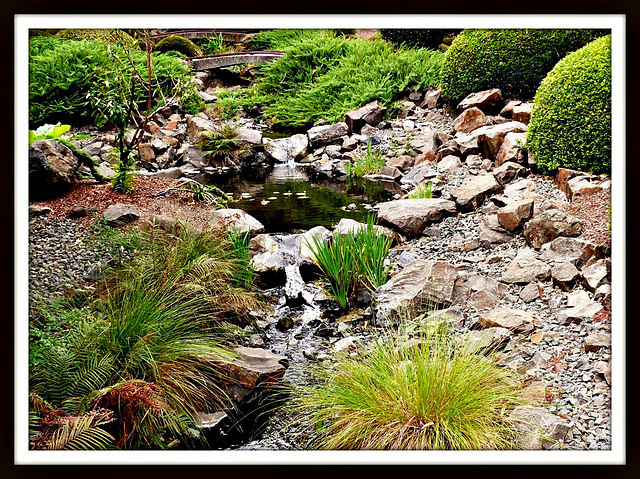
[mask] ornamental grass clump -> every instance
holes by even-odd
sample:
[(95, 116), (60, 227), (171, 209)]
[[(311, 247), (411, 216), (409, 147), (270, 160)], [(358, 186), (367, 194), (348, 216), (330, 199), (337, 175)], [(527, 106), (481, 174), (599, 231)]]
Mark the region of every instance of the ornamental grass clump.
[(345, 234), (334, 233), (328, 242), (312, 236), (312, 241), (307, 243), (316, 263), (329, 280), (331, 292), (343, 310), (348, 308), (349, 299), (358, 287), (363, 287), (373, 290), (385, 283), (388, 279), (390, 267), (385, 261), (391, 246), (392, 240), (387, 234), (379, 232), (374, 225), (373, 219), (370, 215), (365, 226), (358, 228), (356, 232), (349, 232)]
[(344, 167), (348, 178), (361, 178), (367, 174), (375, 174), (380, 172), (386, 161), (386, 159), (380, 151), (372, 147), (371, 143), (368, 143), (366, 152), (358, 156), (352, 164), (350, 161), (345, 162)]
[(375, 339), (369, 350), (358, 355), (344, 354), (330, 367), (324, 364), (309, 371), (315, 377), (311, 384), (294, 387), (290, 422), (287, 429), (298, 432), (305, 448), (335, 450), (486, 450), (515, 448), (514, 426), (507, 417), (513, 408), (522, 403), (518, 391), (520, 384), (511, 371), (496, 364), (491, 357), (474, 352), (460, 339), (429, 327), (411, 338), (401, 332), (387, 331)]
[[(63, 332), (53, 326), (54, 319), (45, 314), (33, 336), (38, 341), (30, 357), (31, 388), (42, 406), (34, 413), (36, 434), (47, 432), (47, 416), (60, 408), (69, 417), (81, 417), (93, 411), (111, 410), (116, 420), (106, 426), (87, 422), (87, 427), (101, 427), (113, 437), (112, 446), (127, 449), (165, 449), (179, 443), (186, 448), (193, 431), (197, 431), (196, 413), (228, 406), (231, 402), (221, 388), (221, 373), (218, 365), (233, 359), (224, 325), (226, 321), (243, 321), (251, 310), (259, 310), (260, 304), (250, 292), (236, 285), (235, 279), (241, 266), (228, 242), (225, 230), (192, 231), (182, 224), (176, 236), (156, 229), (134, 242), (140, 249), (119, 268), (97, 284), (94, 297), (80, 307), (69, 305), (64, 315), (52, 310), (50, 314), (60, 316), (67, 326)], [(43, 447), (49, 447), (49, 442), (40, 440)], [(65, 433), (67, 439), (75, 436)]]

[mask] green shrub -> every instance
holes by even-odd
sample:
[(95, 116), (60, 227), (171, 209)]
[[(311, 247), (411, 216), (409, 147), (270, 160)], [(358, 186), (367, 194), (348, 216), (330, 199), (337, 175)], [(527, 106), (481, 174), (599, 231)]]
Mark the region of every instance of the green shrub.
[(168, 35), (162, 39), (155, 45), (154, 50), (161, 53), (165, 53), (169, 51), (176, 51), (188, 57), (199, 56), (203, 54), (202, 50), (192, 41), (184, 37), (177, 35)]
[(504, 98), (511, 98), (525, 100), (533, 97), (541, 81), (557, 62), (567, 54), (608, 33), (602, 30), (570, 29), (566, 30), (548, 29), (469, 29), (461, 32), (454, 40), (446, 53), (441, 74), (441, 88), (443, 100), (460, 101), (470, 93), (499, 87)]
[(109, 29), (64, 29), (57, 32), (55, 36), (61, 39), (81, 41), (82, 40), (96, 40), (105, 43), (113, 44), (116, 43), (122, 39), (128, 44), (133, 44), (135, 41), (133, 37), (127, 33), (121, 30)]
[(397, 45), (404, 45), (413, 48), (427, 48), (432, 50), (436, 50), (444, 42), (445, 38), (457, 35), (462, 30), (454, 29), (380, 29), (382, 38)]
[(538, 168), (544, 172), (554, 172), (559, 166), (597, 174), (610, 173), (611, 165), (611, 36), (605, 36), (570, 54), (558, 63), (543, 81), (535, 96), (526, 142), (526, 147), (536, 159)]
[(332, 122), (338, 121), (347, 111), (358, 108), (371, 101), (376, 100), (389, 107), (402, 94), (412, 89), (424, 90), (439, 84), (439, 75), (443, 53), (424, 49), (397, 49), (383, 40), (367, 40), (336, 37), (331, 31), (322, 31), (298, 33), (293, 30), (291, 44), (275, 43), (286, 54), (281, 58), (260, 67), (256, 85), (241, 98), (244, 107), (260, 105), (267, 121), (294, 127), (310, 126), (322, 118)]
[[(44, 123), (76, 123), (94, 121), (98, 127), (112, 122), (115, 106), (107, 100), (114, 95), (114, 86), (126, 80), (115, 76), (124, 74), (132, 77), (131, 69), (115, 65), (114, 58), (119, 58), (119, 65), (128, 65), (127, 55), (118, 44), (110, 45), (111, 55), (105, 43), (95, 40), (66, 40), (53, 37), (38, 36), (30, 39), (29, 46), (29, 122), (31, 127)], [(196, 105), (199, 99), (196, 90), (186, 87), (192, 75), (187, 65), (174, 53), (161, 54), (153, 53), (153, 97), (161, 101), (177, 93), (183, 104)], [(146, 57), (144, 52), (136, 48), (130, 52), (139, 71), (146, 71)], [(147, 93), (139, 82), (130, 94), (138, 104), (144, 105)]]
[(466, 450), (515, 449), (514, 426), (507, 417), (514, 407), (523, 403), (518, 394), (519, 382), (509, 369), (496, 365), (493, 356), (473, 352), (464, 341), (433, 328), (424, 328), (414, 336), (402, 331), (389, 331), (375, 339), (369, 350), (357, 355), (343, 354), (330, 366), (324, 364), (310, 368), (313, 382), (293, 388), (291, 422), (287, 426), (300, 433), (299, 438), (306, 448), (336, 450)]

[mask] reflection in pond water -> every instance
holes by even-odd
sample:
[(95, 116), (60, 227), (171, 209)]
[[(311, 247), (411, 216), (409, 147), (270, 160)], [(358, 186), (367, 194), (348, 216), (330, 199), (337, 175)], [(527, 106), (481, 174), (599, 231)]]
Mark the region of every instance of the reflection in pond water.
[(299, 230), (307, 230), (317, 226), (333, 227), (342, 218), (349, 218), (357, 221), (366, 222), (370, 207), (378, 202), (390, 199), (394, 195), (377, 182), (360, 181), (356, 182), (313, 182), (300, 166), (289, 163), (276, 165), (266, 178), (251, 177), (245, 173), (241, 177), (229, 179), (224, 182), (217, 182), (216, 185), (232, 196), (233, 200), (229, 203), (229, 207), (242, 209), (262, 223), (267, 233), (287, 233)]

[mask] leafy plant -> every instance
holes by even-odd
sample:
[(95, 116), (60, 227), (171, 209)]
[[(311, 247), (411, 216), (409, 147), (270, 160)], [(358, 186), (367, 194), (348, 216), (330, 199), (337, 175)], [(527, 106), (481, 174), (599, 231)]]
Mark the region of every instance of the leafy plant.
[(226, 43), (222, 34), (213, 32), (211, 35), (206, 36), (204, 39), (200, 40), (199, 45), (204, 55), (209, 55), (226, 53), (230, 53), (238, 50), (232, 46), (231, 46)]
[(307, 244), (317, 264), (329, 280), (331, 291), (342, 309), (347, 309), (349, 297), (359, 285), (373, 290), (387, 282), (390, 266), (384, 264), (391, 244), (391, 238), (385, 234), (378, 232), (375, 227), (373, 217), (369, 216), (366, 224), (355, 232), (344, 234), (334, 233), (328, 243), (312, 235), (312, 241)]
[(562, 58), (543, 80), (535, 95), (525, 147), (535, 156), (537, 166), (542, 172), (549, 173), (561, 167), (596, 173), (610, 173), (611, 162), (611, 36), (607, 35)]
[(386, 159), (380, 151), (372, 147), (371, 143), (368, 143), (366, 152), (356, 157), (355, 163), (345, 162), (345, 171), (348, 177), (354, 177), (361, 178), (365, 175), (379, 173), (386, 161)]
[(369, 350), (357, 355), (342, 355), (332, 366), (312, 367), (309, 371), (314, 380), (308, 384), (293, 387), (292, 420), (287, 427), (300, 432), (299, 438), (305, 447), (313, 449), (420, 450), (478, 450), (514, 448), (514, 426), (508, 418), (509, 411), (524, 402), (519, 396), (520, 383), (511, 371), (496, 364), (491, 354), (487, 356), (473, 352), (462, 339), (430, 329), (422, 329), (411, 337), (403, 331), (387, 331), (375, 338)]
[(34, 141), (38, 140), (47, 139), (56, 139), (68, 131), (72, 127), (69, 125), (61, 125), (59, 121), (56, 125), (49, 124), (45, 124), (39, 127), (35, 130), (29, 130), (29, 144), (31, 145)]
[(446, 53), (442, 66), (440, 87), (443, 100), (460, 101), (470, 93), (499, 87), (504, 98), (513, 98), (524, 100), (533, 98), (541, 81), (557, 62), (567, 54), (608, 33), (604, 30), (569, 29), (466, 29), (456, 36)]
[(428, 182), (418, 185), (416, 189), (410, 193), (409, 192), (408, 198), (412, 199), (431, 198), (432, 196), (432, 182)]
[(203, 155), (208, 158), (210, 162), (216, 160), (227, 164), (232, 162), (232, 157), (234, 153), (242, 150), (246, 150), (251, 147), (245, 145), (241, 145), (236, 138), (237, 134), (237, 126), (231, 123), (225, 123), (220, 128), (212, 130), (208, 130), (201, 133), (199, 140), (199, 145), (201, 146)]

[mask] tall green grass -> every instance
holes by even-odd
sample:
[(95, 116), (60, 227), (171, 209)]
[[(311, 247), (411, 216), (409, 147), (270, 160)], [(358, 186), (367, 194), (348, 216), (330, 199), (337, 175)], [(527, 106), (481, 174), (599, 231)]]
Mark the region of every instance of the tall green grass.
[(299, 432), (304, 447), (312, 449), (395, 450), (479, 450), (515, 448), (514, 427), (508, 419), (509, 412), (522, 402), (518, 392), (520, 383), (508, 369), (497, 366), (490, 356), (470, 352), (463, 341), (427, 328), (411, 339), (404, 332), (388, 331), (376, 338), (370, 350), (359, 355), (342, 355), (331, 368), (324, 365), (312, 368), (313, 384), (294, 387), (290, 422), (287, 429)]
[(350, 297), (357, 287), (362, 286), (373, 290), (387, 282), (390, 266), (384, 263), (392, 242), (390, 237), (376, 230), (372, 217), (370, 215), (366, 225), (358, 229), (355, 233), (351, 232), (344, 234), (334, 233), (328, 242), (312, 236), (312, 241), (306, 243), (314, 257), (316, 263), (329, 280), (331, 292), (343, 310), (347, 310)]
[(103, 408), (114, 411), (117, 418), (114, 434), (118, 448), (166, 448), (176, 441), (186, 439), (189, 429), (195, 429), (194, 417), (197, 411), (216, 410), (230, 402), (220, 387), (221, 376), (216, 364), (232, 359), (223, 325), (225, 320), (243, 320), (251, 309), (258, 309), (261, 305), (250, 292), (236, 285), (235, 278), (241, 268), (224, 232), (217, 230), (196, 231), (181, 227), (177, 236), (153, 230), (144, 238), (142, 249), (96, 287), (97, 298), (75, 314), (67, 311), (65, 316), (68, 329), (62, 332), (51, 326), (55, 309), (46, 318), (50, 335), (41, 329), (36, 333), (40, 338), (38, 348), (31, 357), (31, 389), (48, 405), (49, 411), (61, 408), (68, 414), (77, 416)]
[(438, 85), (440, 68), (443, 60), (443, 53), (424, 49), (413, 49), (397, 48), (382, 40), (366, 40), (336, 36), (334, 32), (327, 30), (303, 32), (293, 31), (287, 36), (281, 32), (271, 35), (279, 37), (271, 43), (268, 39), (262, 44), (266, 47), (277, 48), (285, 53), (283, 57), (261, 67), (259, 71), (258, 82), (243, 98), (243, 104), (249, 106), (257, 104), (262, 106), (264, 116), (271, 122), (295, 127), (308, 126), (323, 118), (331, 122), (338, 121), (344, 113), (374, 100), (391, 107), (399, 95), (412, 89), (423, 90)]
[(349, 161), (344, 164), (346, 175), (350, 178), (354, 177), (357, 178), (361, 178), (367, 174), (375, 174), (380, 172), (386, 161), (386, 157), (378, 150), (373, 148), (369, 142), (366, 152), (356, 157), (355, 162), (352, 163)]

